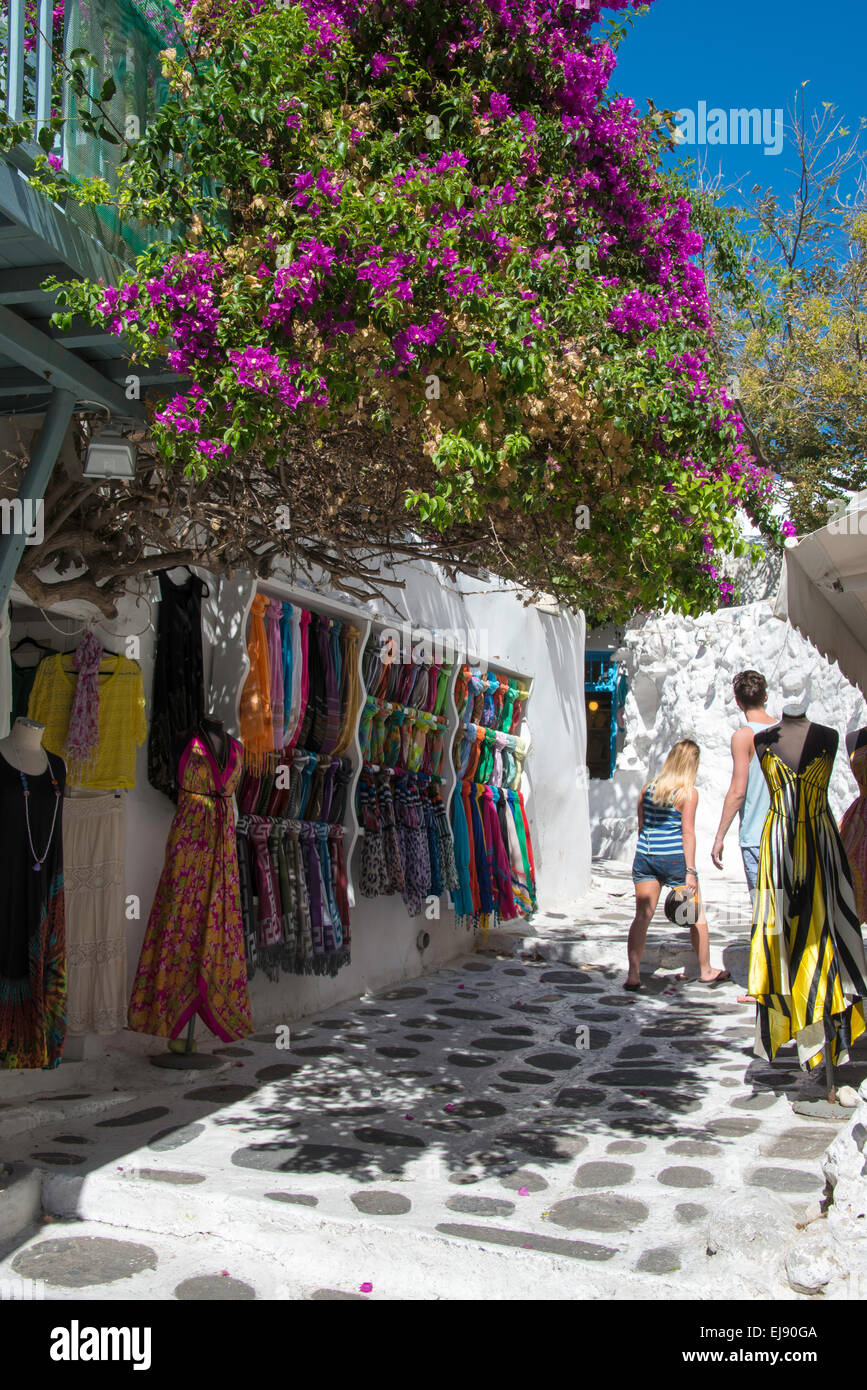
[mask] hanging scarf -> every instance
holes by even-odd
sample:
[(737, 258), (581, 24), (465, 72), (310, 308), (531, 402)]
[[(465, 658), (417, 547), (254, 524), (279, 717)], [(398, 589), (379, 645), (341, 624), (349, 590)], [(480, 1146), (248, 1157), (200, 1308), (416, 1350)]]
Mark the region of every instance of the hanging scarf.
[(350, 962), (351, 932), (346, 867), (342, 844), (343, 826), (331, 825), (328, 832), (329, 849), (331, 858), (335, 898), (343, 930), (342, 946), (346, 964)]
[(99, 714), (100, 698), (98, 674), (104, 651), (103, 645), (92, 632), (86, 632), (73, 656), (73, 668), (78, 673), (70, 715), (64, 754), (67, 765), (68, 782), (80, 785), (95, 760), (99, 739)]
[(513, 896), (510, 864), (506, 846), (503, 840), (499, 818), (493, 800), (494, 793), (490, 787), (486, 787), (480, 799), (480, 807), (488, 853), (488, 864), (495, 919), (502, 920), (514, 920), (519, 914)]
[(358, 665), (358, 647), (360, 632), (358, 628), (350, 624), (344, 624), (340, 634), (341, 652), (341, 725), (338, 740), (334, 750), (334, 754), (344, 754), (350, 745), (355, 731), (361, 695)]
[(273, 731), (270, 696), (271, 685), (267, 638), (264, 621), (268, 600), (264, 595), (257, 594), (253, 600), (248, 651), (250, 670), (242, 692), (240, 710), (241, 736), (245, 751), (245, 763), (253, 771), (261, 771), (273, 746)]
[(358, 795), (359, 818), (364, 831), (361, 847), (359, 882), (360, 892), (363, 896), (373, 898), (390, 891), (389, 878), (385, 855), (383, 831), (380, 810), (372, 775), (364, 770), (359, 781)]
[(349, 784), (353, 778), (354, 772), (351, 760), (345, 757), (338, 760), (338, 765), (335, 771), (334, 786), (329, 811), (329, 818), (332, 823), (338, 823), (342, 824), (345, 818)]
[(285, 746), (290, 735), (289, 723), (291, 715), (293, 672), (293, 609), (291, 604), (285, 601), (281, 603), (280, 638), (284, 707), (284, 727), (280, 731), (279, 743), (276, 745), (281, 748)]
[(473, 901), (471, 887), (470, 856), (469, 836), (464, 805), (459, 784), (452, 801), (452, 818), (454, 851), (457, 879), (457, 885), (452, 894), (456, 918), (455, 925), (469, 928), (472, 922), (473, 912)]
[[(309, 695), (309, 628), (312, 616), (310, 611), (301, 609), (299, 620), (299, 642), (300, 662), (297, 662), (293, 651), (293, 718), (296, 719), (289, 741), (289, 747), (298, 746), (303, 721), (305, 717)], [(297, 716), (295, 711), (294, 688), (295, 672), (297, 668), (299, 672), (299, 690)]]
[(301, 842), (301, 823), (293, 818), (285, 822), (287, 834), (287, 865), (289, 869), (292, 894), (292, 906), (295, 912), (297, 945), (295, 961), (291, 966), (293, 973), (310, 975), (314, 972), (313, 960), (314, 954), (309, 897), (307, 889), (305, 863)]
[(282, 601), (271, 599), (269, 603), (265, 618), (270, 674), (270, 699), (272, 724), (271, 747), (273, 751), (279, 751), (283, 745), (284, 719), (284, 698), (283, 657), (281, 633)]
[(446, 700), (451, 681), (452, 668), (451, 665), (444, 665), (440, 671), (438, 681), (437, 695), (436, 702), (433, 709), (433, 713), (437, 715), (443, 715), (445, 711)]
[(508, 792), (500, 793), (499, 805), (503, 805), (506, 828), (506, 841), (510, 863), (513, 895), (516, 906), (521, 914), (526, 917), (530, 916), (533, 910), (533, 901), (527, 884), (528, 866), (524, 861), (515, 820), (515, 808)]

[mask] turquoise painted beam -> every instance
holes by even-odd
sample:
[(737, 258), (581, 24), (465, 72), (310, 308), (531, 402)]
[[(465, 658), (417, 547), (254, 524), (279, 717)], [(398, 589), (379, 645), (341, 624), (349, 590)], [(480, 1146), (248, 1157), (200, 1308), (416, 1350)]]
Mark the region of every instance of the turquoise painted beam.
[(30, 303), (42, 300), (50, 303), (55, 299), (53, 295), (41, 289), (43, 282), (51, 276), (69, 280), (73, 278), (70, 267), (60, 261), (37, 266), (24, 266), (0, 270), (0, 304)]
[(145, 420), (146, 415), (142, 401), (128, 400), (123, 390), (90, 365), (34, 327), (7, 307), (0, 305), (0, 352), (44, 380), (53, 389), (73, 392), (80, 401), (89, 401), (104, 405), (115, 415)]
[(21, 483), (17, 499), (17, 507), (5, 507), (3, 513), (3, 532), (0, 536), (0, 611), (4, 606), (21, 559), (27, 539), (24, 523), (35, 520), (37, 506), (41, 506), (45, 492), (76, 405), (76, 393), (65, 390), (55, 390), (52, 396), (29, 463)]

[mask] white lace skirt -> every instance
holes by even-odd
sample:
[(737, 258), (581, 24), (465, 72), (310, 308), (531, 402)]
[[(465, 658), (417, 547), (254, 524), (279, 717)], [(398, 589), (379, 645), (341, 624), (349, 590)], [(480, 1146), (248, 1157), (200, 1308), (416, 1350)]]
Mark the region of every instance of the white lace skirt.
[(66, 935), (68, 975), (67, 1028), (68, 1035), (112, 1033), (125, 1027), (127, 998), (125, 897), (124, 892), (125, 832), (125, 798), (112, 794), (64, 798), (63, 810), (63, 845)]

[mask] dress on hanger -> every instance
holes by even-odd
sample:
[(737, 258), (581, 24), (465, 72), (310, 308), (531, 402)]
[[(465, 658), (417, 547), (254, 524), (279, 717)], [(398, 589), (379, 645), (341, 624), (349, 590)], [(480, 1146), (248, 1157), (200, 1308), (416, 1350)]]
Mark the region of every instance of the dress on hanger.
[[(3, 827), (3, 851), (0, 872), (0, 1068), (55, 1068), (59, 1063), (66, 1033), (66, 960), (62, 837), (62, 795), (65, 782), (65, 766), (60, 757), (48, 753), (48, 768), (38, 776), (27, 775), (27, 814), (21, 774), (0, 754), (0, 823)], [(34, 855), (41, 856), (48, 849), (40, 871), (33, 870)]]
[(181, 757), (178, 768), (179, 802), (169, 833), (164, 866), (147, 927), (130, 1002), (128, 1020), (131, 1030), (176, 1039), (192, 1016), (199, 1014), (214, 1034), (226, 1043), (252, 1033), (232, 798), (241, 774), (243, 750), (239, 741), (230, 738), (225, 768), (221, 768), (207, 742), (194, 734)]
[(762, 832), (749, 961), (749, 991), (757, 1000), (756, 1053), (772, 1060), (780, 1046), (794, 1037), (801, 1065), (809, 1069), (819, 1065), (825, 1044), (825, 1019), (833, 1020), (835, 1032), (831, 1061), (836, 1065), (848, 1060), (849, 1046), (865, 1029), (862, 999), (867, 995), (867, 965), (846, 853), (828, 804), (827, 791), (835, 759), (825, 750), (797, 774), (767, 746), (761, 754), (761, 767), (770, 791), (770, 809)]
[(851, 770), (859, 788), (859, 795), (846, 810), (840, 824), (840, 835), (849, 863), (858, 918), (861, 923), (867, 922), (867, 744), (853, 750), (850, 759)]
[(178, 797), (176, 746), (179, 738), (189, 729), (199, 727), (205, 707), (201, 614), (202, 597), (208, 592), (206, 583), (193, 573), (182, 584), (175, 584), (165, 570), (157, 573), (160, 592), (155, 660), (153, 678), (151, 719), (148, 746), (148, 781), (176, 803)]

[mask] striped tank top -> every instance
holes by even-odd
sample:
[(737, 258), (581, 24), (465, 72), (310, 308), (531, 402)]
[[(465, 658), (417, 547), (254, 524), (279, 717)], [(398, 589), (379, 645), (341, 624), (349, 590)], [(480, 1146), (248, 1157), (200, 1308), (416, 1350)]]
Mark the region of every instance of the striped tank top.
[(643, 827), (638, 837), (637, 848), (650, 856), (683, 855), (682, 820), (681, 812), (671, 805), (659, 806), (652, 800), (653, 782), (645, 790), (643, 801)]

